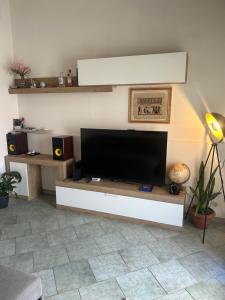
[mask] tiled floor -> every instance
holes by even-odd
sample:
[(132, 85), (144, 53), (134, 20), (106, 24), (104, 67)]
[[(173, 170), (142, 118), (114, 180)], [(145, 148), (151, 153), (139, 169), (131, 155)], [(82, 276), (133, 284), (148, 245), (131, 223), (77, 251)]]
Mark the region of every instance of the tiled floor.
[(42, 279), (44, 290), (45, 299), (54, 300), (117, 300), (125, 298), (132, 300), (147, 300), (151, 299), (168, 300), (220, 300), (225, 299), (225, 224), (213, 224), (207, 231), (205, 246), (201, 242), (201, 232), (187, 223), (182, 232), (171, 231), (149, 226), (143, 226), (125, 222), (101, 218), (60, 210), (54, 208), (54, 197), (42, 196), (41, 198), (30, 202), (19, 200), (11, 200), (9, 208), (0, 210), (0, 264), (8, 266), (25, 272), (34, 273)]

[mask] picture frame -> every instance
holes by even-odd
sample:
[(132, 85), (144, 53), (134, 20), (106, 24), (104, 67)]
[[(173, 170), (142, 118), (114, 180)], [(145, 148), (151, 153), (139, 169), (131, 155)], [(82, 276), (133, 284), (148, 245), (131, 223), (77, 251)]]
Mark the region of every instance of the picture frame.
[(170, 123), (171, 104), (172, 92), (172, 87), (164, 87), (160, 88), (129, 88), (129, 105), (128, 120), (129, 122), (144, 123)]

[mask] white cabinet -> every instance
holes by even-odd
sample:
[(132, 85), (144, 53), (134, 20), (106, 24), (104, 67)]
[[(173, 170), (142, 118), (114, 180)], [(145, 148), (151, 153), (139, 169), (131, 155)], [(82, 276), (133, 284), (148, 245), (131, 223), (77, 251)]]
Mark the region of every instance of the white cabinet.
[(174, 53), (168, 53), (144, 55), (106, 58), (90, 59), (84, 59), (78, 60), (78, 83), (80, 86), (97, 85), (113, 85), (146, 84), (178, 83), (184, 83), (186, 80), (187, 52), (176, 52)]
[(11, 162), (9, 163), (10, 167), (10, 171), (17, 171), (21, 174), (22, 178), (22, 180), (17, 186), (15, 190), (15, 192), (19, 195), (27, 197), (29, 197), (29, 192), (28, 175), (28, 168), (27, 164), (23, 163)]
[(181, 227), (183, 226), (183, 211), (184, 205), (180, 204), (171, 203), (139, 198), (106, 193), (65, 187), (60, 186), (56, 186), (56, 200), (57, 206), (65, 206), (92, 211), (106, 213), (116, 215), (148, 221), (154, 222)]

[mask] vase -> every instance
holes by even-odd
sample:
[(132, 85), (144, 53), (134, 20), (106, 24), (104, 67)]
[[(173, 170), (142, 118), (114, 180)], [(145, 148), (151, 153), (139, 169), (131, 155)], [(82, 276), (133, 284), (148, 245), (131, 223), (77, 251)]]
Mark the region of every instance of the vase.
[(0, 196), (0, 209), (2, 209), (8, 207), (9, 197), (9, 195), (5, 195), (7, 196)]
[(190, 211), (190, 217), (192, 222), (195, 226), (196, 227), (200, 229), (204, 229), (205, 223), (205, 217), (206, 219), (206, 229), (208, 226), (212, 221), (216, 214), (215, 213), (211, 208), (209, 208), (207, 214), (201, 214), (195, 213), (196, 207), (197, 206), (193, 206)]
[(21, 76), (21, 79), (18, 80), (17, 83), (18, 88), (25, 88), (26, 86), (26, 82), (24, 76)]

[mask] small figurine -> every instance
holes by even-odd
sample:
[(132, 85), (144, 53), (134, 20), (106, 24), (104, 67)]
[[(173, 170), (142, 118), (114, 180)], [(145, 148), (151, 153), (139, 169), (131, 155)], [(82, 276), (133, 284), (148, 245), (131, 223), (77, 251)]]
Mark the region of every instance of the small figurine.
[(60, 76), (58, 78), (58, 83), (59, 87), (64, 87), (65, 85), (64, 81), (63, 72), (60, 72)]
[(19, 119), (13, 119), (13, 130), (19, 130), (24, 128), (24, 124), (25, 118), (23, 117)]
[(35, 81), (31, 78), (30, 77), (31, 83), (30, 89), (31, 88), (36, 88), (37, 86)]
[(43, 81), (41, 81), (40, 84), (40, 88), (45, 88), (46, 87), (46, 83)]
[(175, 195), (179, 195), (179, 194), (181, 190), (181, 185), (176, 183), (170, 183), (169, 186), (169, 190), (168, 188), (169, 193)]

